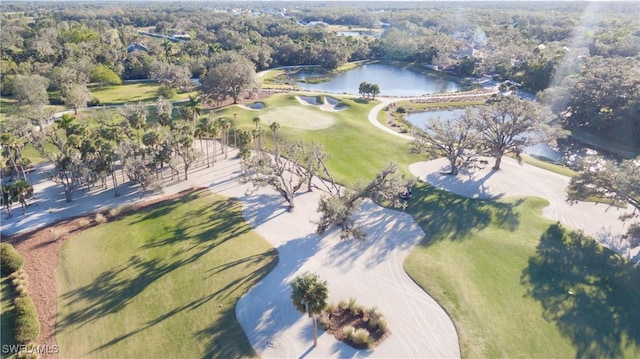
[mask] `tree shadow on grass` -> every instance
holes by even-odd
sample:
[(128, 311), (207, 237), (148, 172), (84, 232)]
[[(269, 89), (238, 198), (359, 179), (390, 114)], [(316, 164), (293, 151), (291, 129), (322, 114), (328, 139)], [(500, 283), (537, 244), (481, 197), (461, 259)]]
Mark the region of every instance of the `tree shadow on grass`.
[[(267, 252), (246, 257), (211, 269), (211, 276), (235, 266), (248, 265), (262, 265), (259, 269), (246, 276), (234, 279), (219, 289), (205, 296), (175, 308), (164, 314), (127, 333), (120, 335), (92, 350), (87, 355), (106, 349), (141, 332), (165, 321), (186, 310), (195, 310), (211, 301), (222, 302), (239, 289), (252, 287), (274, 268), (277, 262), (276, 250), (272, 249)], [(208, 340), (207, 351), (203, 357), (208, 358), (213, 356), (224, 357), (248, 357), (255, 356), (255, 352), (246, 338), (244, 332), (238, 323), (235, 316), (235, 306), (220, 307), (221, 317), (216, 320), (205, 329), (194, 333), (202, 340)]]
[[(166, 238), (152, 241), (141, 247), (136, 255), (131, 256), (127, 262), (100, 273), (93, 282), (64, 293), (60, 296), (65, 306), (73, 305), (83, 301), (87, 304), (58, 320), (57, 329), (63, 331), (70, 326), (77, 324), (81, 327), (105, 315), (119, 311), (150, 285), (175, 270), (189, 264), (194, 263), (221, 244), (251, 230), (239, 214), (239, 210), (227, 200), (215, 202), (201, 210), (195, 209), (176, 219), (175, 226), (165, 229), (169, 233)], [(177, 245), (171, 257), (145, 259), (146, 251), (152, 248)], [(151, 209), (151, 214), (142, 214), (143, 218), (149, 216), (154, 219), (158, 210), (165, 215), (173, 208), (185, 200), (181, 200), (165, 204), (169, 209), (159, 207)], [(197, 214), (203, 218), (195, 224), (188, 219)], [(269, 255), (276, 255), (273, 250)]]
[(542, 304), (544, 318), (555, 323), (563, 335), (569, 338), (577, 350), (576, 358), (608, 358), (623, 357), (628, 347), (635, 347), (635, 353), (640, 352), (640, 269), (625, 261), (617, 254), (601, 246), (581, 232), (569, 232), (560, 225), (556, 224), (549, 227), (540, 239), (535, 256), (529, 259), (529, 264), (522, 273), (521, 281), (528, 291), (527, 295), (533, 297)]
[(428, 242), (436, 240), (460, 240), (475, 230), (481, 230), (493, 223), (502, 228), (514, 231), (519, 227), (519, 213), (514, 209), (524, 201), (520, 199), (514, 203), (506, 203), (489, 200), (474, 199), (456, 195), (452, 193), (438, 189), (425, 183), (418, 183), (414, 189), (412, 197), (408, 202), (407, 212), (412, 215), (424, 231)]

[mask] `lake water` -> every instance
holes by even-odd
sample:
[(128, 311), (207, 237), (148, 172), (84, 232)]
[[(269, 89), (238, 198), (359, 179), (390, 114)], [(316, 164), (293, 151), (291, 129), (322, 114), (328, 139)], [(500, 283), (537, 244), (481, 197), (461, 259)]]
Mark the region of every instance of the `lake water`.
[[(329, 75), (330, 81), (315, 84), (302, 82), (297, 82), (298, 86), (306, 90), (324, 92), (358, 94), (358, 89), (361, 82), (377, 83), (381, 90), (380, 96), (419, 96), (427, 94), (458, 92), (463, 88), (459, 83), (445, 79), (435, 74), (423, 74), (407, 68), (383, 64), (365, 64), (352, 70), (333, 75)], [(291, 76), (298, 79), (306, 79), (316, 77), (327, 77), (327, 74), (299, 71)]]
[[(596, 153), (596, 151), (583, 144), (576, 141), (573, 138), (569, 137), (557, 140), (557, 146), (553, 147), (546, 143), (542, 143), (532, 146), (527, 147), (523, 150), (526, 154), (552, 162), (566, 164), (564, 165), (573, 166), (578, 158), (584, 157), (588, 153)], [(440, 110), (407, 114), (404, 118), (414, 126), (418, 128), (424, 129), (428, 122), (434, 119), (439, 118), (443, 120), (451, 120), (464, 114), (466, 109), (451, 109), (449, 110)]]

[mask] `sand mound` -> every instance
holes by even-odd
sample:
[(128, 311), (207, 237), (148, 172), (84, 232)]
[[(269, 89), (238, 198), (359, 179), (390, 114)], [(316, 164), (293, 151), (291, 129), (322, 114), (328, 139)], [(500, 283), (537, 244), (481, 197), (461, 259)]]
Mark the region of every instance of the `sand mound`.
[(317, 97), (313, 96), (296, 96), (296, 98), (301, 104), (306, 105), (318, 106), (321, 109), (325, 111), (341, 111), (345, 110), (349, 108), (349, 106), (342, 104), (340, 100), (329, 96), (324, 96), (324, 103), (319, 101)]

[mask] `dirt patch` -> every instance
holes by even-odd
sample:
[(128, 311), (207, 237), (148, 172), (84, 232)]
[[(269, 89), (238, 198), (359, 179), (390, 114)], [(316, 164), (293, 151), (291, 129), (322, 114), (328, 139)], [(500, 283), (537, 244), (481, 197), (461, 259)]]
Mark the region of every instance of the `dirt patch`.
[[(71, 238), (83, 231), (99, 224), (96, 220), (96, 213), (63, 220), (41, 229), (4, 238), (3, 241), (13, 244), (16, 249), (25, 259), (24, 269), (29, 275), (28, 289), (31, 297), (37, 309), (41, 327), (41, 332), (36, 344), (52, 348), (57, 345), (55, 335), (57, 311), (57, 289), (56, 276), (60, 250), (64, 241)], [(127, 207), (116, 216), (111, 215), (108, 211), (101, 212), (108, 222), (121, 216), (167, 201), (182, 197), (187, 194), (207, 189), (190, 189), (175, 194), (131, 205)], [(41, 353), (41, 358), (57, 358), (55, 353)]]

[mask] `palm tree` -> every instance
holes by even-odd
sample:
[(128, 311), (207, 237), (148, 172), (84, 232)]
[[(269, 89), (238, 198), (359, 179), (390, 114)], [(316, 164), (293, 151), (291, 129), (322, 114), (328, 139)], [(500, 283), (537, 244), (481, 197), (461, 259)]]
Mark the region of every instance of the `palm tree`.
[(170, 57), (172, 50), (172, 43), (167, 40), (165, 40), (161, 45), (165, 53), (165, 57), (168, 59)]
[(202, 102), (202, 98), (197, 95), (189, 95), (189, 101), (185, 104), (186, 112), (186, 118), (192, 122), (192, 129), (195, 133), (196, 125), (196, 119), (200, 116), (201, 112), (200, 106)]
[(225, 159), (229, 158), (228, 157), (228, 141), (229, 129), (231, 125), (229, 120), (223, 117), (220, 117), (217, 121), (219, 127), (221, 131), (222, 140), (223, 152), (225, 155)]
[(307, 273), (303, 275), (296, 277), (291, 284), (292, 290), (291, 298), (296, 309), (301, 312), (306, 313), (312, 318), (313, 324), (314, 346), (317, 346), (317, 320), (316, 315), (320, 314), (327, 304), (328, 292), (327, 282), (321, 280), (317, 274), (313, 273)]
[(260, 121), (261, 121), (260, 117), (255, 116), (252, 120), (256, 127), (253, 133), (254, 133), (254, 137), (257, 138), (256, 145), (256, 151), (259, 153), (261, 150), (261, 134)]
[(277, 122), (272, 122), (269, 126), (272, 132), (274, 144), (275, 145), (276, 155), (278, 152), (278, 140), (277, 133), (280, 127), (280, 124)]

